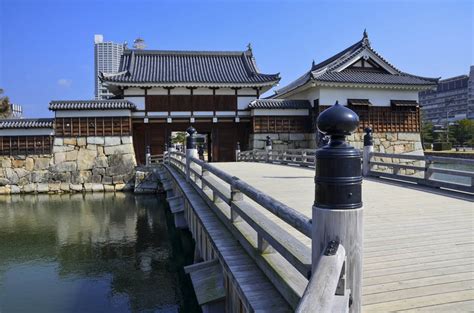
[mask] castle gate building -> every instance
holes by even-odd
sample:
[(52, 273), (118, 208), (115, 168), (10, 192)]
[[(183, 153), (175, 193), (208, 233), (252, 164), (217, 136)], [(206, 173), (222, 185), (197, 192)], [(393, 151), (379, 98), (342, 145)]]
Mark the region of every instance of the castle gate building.
[[(435, 88), (439, 79), (422, 77), (402, 72), (390, 63), (372, 48), (367, 34), (364, 30), (363, 38), (351, 46), (331, 57), (319, 63), (313, 62), (309, 70), (294, 81), (278, 90), (269, 100), (255, 100), (252, 106), (261, 110), (265, 107), (265, 115), (258, 118), (262, 127), (259, 135), (251, 137), (251, 145), (256, 146), (261, 138), (269, 135), (283, 148), (296, 144), (294, 140), (288, 140), (287, 131), (278, 126), (278, 118), (282, 115), (299, 120), (299, 134), (293, 136), (301, 141), (299, 146), (290, 148), (309, 147), (315, 142), (314, 134), (314, 121), (320, 112), (337, 101), (348, 106), (360, 116), (359, 130), (349, 138), (356, 147), (362, 148), (363, 129), (370, 126), (374, 130), (375, 151), (391, 153), (404, 153), (422, 150), (420, 135), (420, 110), (418, 100), (418, 91)], [(271, 99), (272, 105), (267, 104)]]
[(251, 48), (245, 51), (232, 52), (137, 50), (125, 50), (121, 60), (119, 73), (113, 74), (100, 74), (104, 84), (118, 98), (122, 98), (134, 103), (138, 107), (132, 114), (133, 141), (138, 163), (144, 163), (146, 146), (150, 146), (152, 154), (161, 154), (172, 132), (185, 131), (191, 124), (207, 139), (207, 152), (210, 161), (231, 161), (235, 159), (236, 142), (240, 142), (242, 150), (248, 149), (249, 135), (253, 130), (253, 121), (249, 107), (249, 103), (274, 86), (280, 79), (278, 74), (263, 74), (259, 72)]

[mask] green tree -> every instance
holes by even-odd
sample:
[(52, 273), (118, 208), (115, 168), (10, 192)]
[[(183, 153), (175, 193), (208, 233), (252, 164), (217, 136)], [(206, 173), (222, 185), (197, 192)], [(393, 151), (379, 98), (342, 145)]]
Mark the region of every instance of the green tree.
[(422, 142), (425, 143), (433, 143), (433, 134), (434, 136), (433, 129), (433, 123), (429, 122), (424, 122), (423, 121), (421, 130)]
[(461, 145), (461, 146), (473, 141), (474, 137), (474, 120), (464, 119), (459, 121), (458, 121), (456, 125), (454, 125), (450, 126), (450, 137), (456, 144)]
[(186, 133), (184, 132), (177, 132), (173, 134), (172, 139), (171, 139), (173, 144), (185, 144)]
[(10, 116), (12, 114), (11, 109), (9, 98), (6, 96), (2, 96), (4, 92), (4, 90), (0, 88), (0, 118), (6, 118)]

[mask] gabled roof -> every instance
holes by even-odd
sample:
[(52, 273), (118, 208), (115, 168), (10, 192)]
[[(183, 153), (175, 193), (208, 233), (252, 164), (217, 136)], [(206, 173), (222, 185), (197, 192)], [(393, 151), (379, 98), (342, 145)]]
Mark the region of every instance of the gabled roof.
[(251, 101), (248, 107), (251, 109), (310, 109), (312, 104), (307, 100), (300, 100), (278, 99), (258, 99)]
[(212, 51), (177, 51), (155, 50), (125, 50), (120, 63), (119, 72), (115, 74), (107, 74), (101, 73), (100, 77), (103, 82), (113, 86), (141, 86), (188, 87), (211, 86), (242, 87), (272, 86), (280, 80), (279, 74), (261, 74), (258, 69), (250, 47), (247, 51), (228, 52)]
[[(313, 61), (310, 69), (300, 77), (286, 86), (276, 91), (274, 97), (280, 97), (310, 82), (321, 85), (336, 84), (362, 84), (390, 86), (390, 85), (428, 87), (437, 85), (439, 78), (430, 78), (422, 77), (402, 72), (386, 60), (372, 48), (366, 31), (364, 31), (363, 38), (359, 41), (335, 55), (322, 62), (317, 64)], [(354, 63), (360, 59), (364, 59), (377, 64), (378, 68), (373, 71), (349, 67)]]
[(107, 110), (128, 109), (132, 110), (136, 109), (136, 105), (128, 100), (113, 99), (115, 100), (67, 100), (51, 101), (49, 105), (49, 110), (53, 111), (62, 110)]
[(10, 129), (31, 128), (52, 128), (53, 126), (53, 119), (49, 118), (41, 118), (37, 119), (6, 119), (0, 120), (0, 129)]

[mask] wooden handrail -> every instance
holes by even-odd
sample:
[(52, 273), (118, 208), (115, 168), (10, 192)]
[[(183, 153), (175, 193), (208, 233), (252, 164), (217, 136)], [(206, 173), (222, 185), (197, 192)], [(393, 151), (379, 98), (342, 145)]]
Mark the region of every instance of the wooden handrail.
[(340, 313), (349, 311), (349, 301), (350, 291), (346, 290), (345, 281), (344, 265), (346, 254), (343, 246), (334, 242), (330, 242), (326, 248), (325, 253), (320, 257), (315, 270), (308, 284), (301, 300), (296, 310), (297, 313), (315, 312), (322, 313)]

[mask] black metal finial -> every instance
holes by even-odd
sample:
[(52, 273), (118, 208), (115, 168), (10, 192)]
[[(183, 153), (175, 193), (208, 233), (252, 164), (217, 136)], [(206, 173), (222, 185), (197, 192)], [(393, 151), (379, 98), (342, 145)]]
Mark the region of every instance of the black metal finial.
[(366, 28), (365, 28), (363, 34), (363, 38), (365, 38), (363, 39), (368, 38), (368, 34)]
[(364, 146), (371, 146), (373, 145), (373, 141), (372, 130), (370, 127), (367, 127), (363, 130), (367, 133), (364, 136)]
[(330, 138), (329, 144), (325, 145), (316, 151), (315, 206), (321, 208), (354, 209), (362, 206), (361, 193), (361, 185), (362, 181), (360, 152), (345, 142), (345, 136), (349, 135), (357, 129), (359, 121), (357, 114), (336, 102), (336, 104), (322, 112), (317, 119), (317, 125), (319, 130)]
[(270, 137), (271, 136), (266, 136), (266, 145), (267, 147), (272, 145), (272, 141)]
[(192, 126), (191, 126), (185, 131), (188, 133), (188, 137), (186, 139), (186, 148), (189, 149), (196, 149), (196, 142), (195, 137), (196, 129)]
[(317, 119), (317, 126), (320, 132), (326, 135), (330, 136), (330, 145), (336, 145), (341, 144), (345, 141), (345, 136), (349, 135), (357, 129), (359, 122), (359, 118), (356, 113), (340, 104), (336, 100), (336, 103), (331, 107), (322, 112)]

